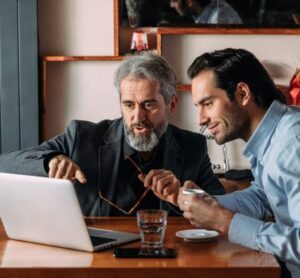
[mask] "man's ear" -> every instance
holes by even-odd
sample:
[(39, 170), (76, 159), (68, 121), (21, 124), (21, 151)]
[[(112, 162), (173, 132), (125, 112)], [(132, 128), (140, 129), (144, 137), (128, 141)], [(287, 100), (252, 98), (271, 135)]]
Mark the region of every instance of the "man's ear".
[(176, 111), (177, 103), (177, 96), (173, 96), (168, 104), (168, 108), (171, 115), (172, 114)]
[(246, 106), (249, 102), (251, 99), (251, 92), (249, 87), (246, 83), (242, 82), (239, 82), (236, 87), (235, 97), (236, 99), (242, 106)]

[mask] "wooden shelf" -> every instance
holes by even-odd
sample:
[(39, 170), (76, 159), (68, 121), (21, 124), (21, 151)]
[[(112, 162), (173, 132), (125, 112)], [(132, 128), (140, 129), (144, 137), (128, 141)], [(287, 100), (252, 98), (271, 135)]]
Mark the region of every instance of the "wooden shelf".
[(179, 92), (191, 92), (191, 85), (189, 84), (177, 84), (176, 87), (176, 91)]
[(211, 28), (203, 27), (188, 27), (183, 28), (183, 27), (179, 28), (169, 27), (161, 27), (157, 29), (156, 43), (158, 55), (162, 55), (162, 37), (168, 35), (211, 35), (269, 35), (300, 35), (300, 28), (254, 28), (220, 27)]
[(124, 56), (42, 56), (41, 59), (42, 62), (59, 62), (78, 61), (119, 61), (123, 60)]
[(166, 27), (161, 27), (157, 29), (157, 35), (180, 35), (203, 34), (229, 34), (248, 35), (246, 34), (253, 35), (265, 34), (292, 35), (296, 35), (300, 34), (300, 28), (254, 28), (220, 27), (211, 28), (203, 27), (176, 28)]
[[(128, 45), (132, 35), (133, 31), (142, 31), (148, 34), (148, 40), (150, 48), (156, 48), (159, 55), (162, 55), (161, 51), (162, 37), (166, 35), (205, 35), (209, 34), (214, 35), (300, 35), (300, 28), (252, 28), (230, 27), (202, 27), (197, 26), (193, 27), (143, 27), (135, 28), (123, 27), (118, 31), (122, 30), (123, 34), (118, 36), (119, 40), (122, 40), (123, 42), (118, 41), (119, 48), (123, 45), (125, 39)], [(127, 53), (123, 46), (121, 52), (120, 49), (118, 53)]]

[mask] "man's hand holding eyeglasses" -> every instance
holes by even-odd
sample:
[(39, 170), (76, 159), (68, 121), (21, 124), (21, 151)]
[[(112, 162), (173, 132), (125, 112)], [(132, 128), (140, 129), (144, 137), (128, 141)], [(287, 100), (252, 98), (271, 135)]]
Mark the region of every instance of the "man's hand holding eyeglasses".
[(49, 165), (49, 171), (48, 176), (51, 178), (63, 179), (67, 179), (73, 181), (77, 180), (81, 183), (85, 183), (88, 181), (87, 180), (84, 174), (78, 165), (73, 161), (66, 156), (64, 155), (57, 155), (52, 158), (49, 162), (48, 167)]
[(163, 169), (152, 169), (147, 175), (141, 174), (139, 175), (139, 179), (144, 182), (144, 185), (146, 188), (151, 187), (152, 190), (156, 196), (175, 205), (177, 205), (177, 200), (179, 192), (180, 185), (180, 181), (177, 178), (171, 171)]

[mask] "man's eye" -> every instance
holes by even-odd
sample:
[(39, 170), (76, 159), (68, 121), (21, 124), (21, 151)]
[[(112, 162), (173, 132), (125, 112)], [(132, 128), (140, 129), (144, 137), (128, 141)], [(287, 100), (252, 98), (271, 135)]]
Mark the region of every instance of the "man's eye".
[(123, 105), (127, 108), (133, 108), (133, 104), (131, 103), (123, 103)]
[(155, 104), (153, 103), (145, 103), (145, 107), (147, 110), (151, 110), (151, 109), (155, 108)]
[(212, 106), (212, 102), (207, 102), (203, 104), (205, 105), (203, 106), (207, 107), (211, 107)]

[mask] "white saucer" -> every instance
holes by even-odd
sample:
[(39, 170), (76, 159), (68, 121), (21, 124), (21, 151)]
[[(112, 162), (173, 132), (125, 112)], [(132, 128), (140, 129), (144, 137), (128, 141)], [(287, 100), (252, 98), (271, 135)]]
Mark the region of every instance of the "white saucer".
[(177, 231), (175, 236), (183, 238), (185, 241), (196, 242), (203, 242), (211, 240), (219, 236), (219, 234), (217, 231), (201, 229), (188, 229), (190, 230), (185, 230)]

